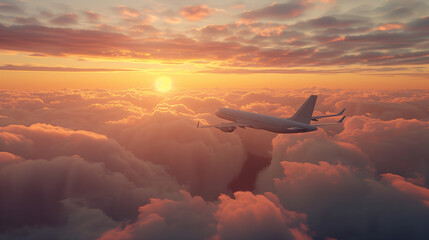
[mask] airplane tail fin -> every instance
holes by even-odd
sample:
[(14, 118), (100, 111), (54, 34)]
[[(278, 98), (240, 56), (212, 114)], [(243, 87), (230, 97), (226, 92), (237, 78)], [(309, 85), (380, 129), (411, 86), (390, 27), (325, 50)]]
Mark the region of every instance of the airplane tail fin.
[(306, 101), (300, 108), (291, 118), (292, 120), (304, 123), (309, 124), (311, 119), (312, 119), (312, 116), (315, 104), (317, 99), (317, 95), (311, 95)]

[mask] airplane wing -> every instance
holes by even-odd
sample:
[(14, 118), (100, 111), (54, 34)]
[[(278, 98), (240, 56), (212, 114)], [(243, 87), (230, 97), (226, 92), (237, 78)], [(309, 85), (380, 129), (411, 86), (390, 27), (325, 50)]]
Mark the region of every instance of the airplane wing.
[(241, 123), (232, 122), (228, 123), (222, 123), (213, 125), (209, 125), (201, 126), (200, 125), (198, 121), (197, 126), (199, 128), (208, 128), (212, 127), (217, 128), (227, 128), (236, 127), (240, 127), (245, 128), (243, 127), (247, 127), (251, 126), (249, 124)]
[(339, 124), (343, 122), (346, 116), (343, 116), (339, 121), (335, 122), (325, 123), (318, 124), (314, 124), (311, 126), (315, 126), (317, 127), (329, 125)]
[(318, 116), (314, 116), (310, 119), (313, 121), (318, 121), (318, 119), (323, 118), (332, 117), (339, 116), (343, 114), (345, 110), (345, 108), (343, 109), (337, 114), (330, 115)]

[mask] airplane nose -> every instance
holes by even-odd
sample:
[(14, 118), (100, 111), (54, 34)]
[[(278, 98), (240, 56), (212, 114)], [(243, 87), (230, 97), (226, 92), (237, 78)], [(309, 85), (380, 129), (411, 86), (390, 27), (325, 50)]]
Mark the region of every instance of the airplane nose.
[(215, 114), (218, 118), (220, 115), (220, 110), (217, 110), (215, 113)]

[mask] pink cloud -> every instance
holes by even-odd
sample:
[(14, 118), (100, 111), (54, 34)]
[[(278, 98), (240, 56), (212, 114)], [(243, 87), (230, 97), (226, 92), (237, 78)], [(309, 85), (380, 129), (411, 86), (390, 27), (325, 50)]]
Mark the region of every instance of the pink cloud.
[(0, 152), (0, 168), (6, 165), (11, 163), (15, 163), (21, 161), (22, 159), (22, 158), (11, 153), (7, 152)]
[(153, 14), (152, 15), (150, 10), (145, 11), (145, 10), (140, 11), (140, 10), (130, 7), (122, 5), (120, 5), (112, 8), (115, 13), (119, 15), (122, 19), (123, 20), (122, 24), (114, 26), (117, 27), (121, 27), (125, 25), (134, 25), (145, 24), (145, 25), (153, 23), (156, 19), (156, 18)]
[[(349, 119), (344, 125), (345, 129), (338, 135), (337, 139), (350, 142), (357, 146), (370, 157), (378, 172), (383, 173), (387, 172), (392, 173), (399, 174), (406, 177), (414, 177), (417, 172), (426, 176), (426, 184), (429, 180), (429, 173), (427, 169), (420, 167), (425, 165), (423, 158), (429, 153), (421, 144), (414, 144), (417, 142), (425, 142), (429, 140), (428, 136), (427, 122), (423, 121), (398, 119), (388, 121), (376, 120), (371, 120), (366, 117), (360, 117), (356, 116)], [(384, 144), (379, 145), (380, 142)]]
[[(277, 136), (273, 141), (273, 158), (270, 166), (259, 174), (257, 188), (259, 192), (270, 191), (277, 195), (284, 206), (291, 210), (307, 214), (309, 227), (325, 237), (343, 238), (348, 234), (330, 229), (329, 224), (334, 224), (336, 229), (342, 229), (347, 228), (354, 229), (354, 236), (365, 236), (374, 234), (359, 229), (360, 224), (365, 224), (368, 219), (366, 214), (361, 215), (352, 213), (354, 208), (357, 212), (371, 212), (379, 208), (378, 201), (389, 201), (391, 205), (378, 212), (385, 218), (387, 213), (394, 222), (411, 231), (426, 215), (417, 213), (427, 205), (426, 182), (419, 180), (423, 186), (417, 186), (410, 182), (405, 181), (403, 177), (391, 172), (414, 178), (419, 178), (429, 175), (425, 167), (425, 163), (421, 162), (427, 154), (420, 144), (410, 151), (407, 143), (425, 142), (426, 129), (424, 121), (398, 119), (390, 121), (376, 120), (357, 116), (351, 118), (345, 125), (343, 130), (338, 135), (328, 136), (322, 131), (304, 135), (287, 135)], [(390, 224), (380, 219), (378, 231), (386, 233), (391, 232)], [(391, 212), (394, 204), (399, 210), (405, 201), (408, 208)], [(378, 182), (377, 172), (390, 172), (382, 175), (382, 181)], [(402, 220), (405, 218), (414, 223), (409, 225)], [(361, 204), (362, 199), (366, 199), (365, 204)], [(312, 208), (317, 205), (317, 209)]]
[[(222, 68), (209, 68), (199, 71), (203, 72), (252, 74), (257, 73), (324, 73), (331, 74), (347, 72), (352, 72), (364, 74), (392, 74), (392, 71), (421, 77), (426, 74), (410, 67), (397, 67), (389, 70), (382, 66), (423, 65), (426, 61), (427, 51), (417, 48), (404, 54), (397, 48), (408, 48), (421, 45), (426, 39), (420, 37), (419, 28), (414, 30), (406, 28), (402, 31), (391, 33), (387, 31), (379, 31), (365, 32), (359, 35), (351, 35), (346, 32), (312, 35), (296, 30), (299, 26), (276, 24), (268, 24), (256, 23), (245, 25), (209, 25), (199, 30), (196, 39), (181, 35), (175, 38), (168, 37), (162, 29), (158, 29), (150, 24), (154, 19), (150, 14), (124, 19), (126, 28), (104, 24), (98, 26), (99, 30), (78, 30), (66, 28), (50, 28), (42, 26), (0, 26), (0, 48), (7, 50), (57, 56), (67, 56), (72, 55), (79, 56), (113, 58), (150, 59), (161, 61), (193, 60), (216, 61), (223, 60)], [(312, 20), (302, 24), (311, 28), (313, 24), (325, 26), (329, 29), (338, 29), (352, 24), (354, 20), (324, 18)], [(340, 65), (370, 65), (378, 68), (355, 68), (324, 70), (316, 70), (308, 67)], [(284, 42), (288, 43), (286, 47), (279, 48), (275, 47)], [(355, 49), (366, 49), (355, 54)], [(120, 34), (121, 31), (126, 31), (128, 35)], [(403, 34), (406, 29), (410, 34)], [(386, 41), (390, 44), (379, 44)], [(404, 73), (404, 68), (409, 72)], [(14, 40), (20, 37), (20, 41)], [(395, 37), (391, 38), (392, 33)], [(46, 45), (47, 40), (50, 44)], [(289, 67), (286, 71), (285, 66)]]
[(206, 5), (198, 5), (194, 6), (191, 6), (182, 8), (180, 12), (180, 15), (185, 19), (189, 21), (199, 21), (203, 19), (212, 15), (215, 11), (215, 10), (210, 8)]
[[(424, 160), (428, 153), (425, 149), (428, 114), (424, 112), (428, 98), (426, 90), (402, 90), (398, 91), (326, 89), (311, 88), (298, 90), (268, 89), (177, 90), (174, 94), (159, 94), (148, 89), (108, 90), (0, 91), (0, 193), (4, 202), (0, 206), (0, 236), (8, 239), (19, 236), (62, 236), (66, 233), (76, 239), (115, 238), (131, 239), (144, 237), (161, 239), (179, 236), (188, 239), (250, 239), (254, 236), (277, 236), (295, 239), (322, 238), (348, 238), (352, 235), (363, 239), (375, 236), (421, 236), (426, 234), (427, 204), (427, 175)], [(320, 94), (314, 114), (320, 115), (334, 113), (345, 107), (348, 118), (343, 126), (330, 127), (306, 134), (277, 135), (258, 130), (240, 129), (232, 134), (226, 134), (216, 129), (199, 129), (195, 127), (197, 121), (212, 123), (222, 122), (212, 114), (218, 108), (224, 106), (278, 116), (288, 117), (297, 110), (309, 94)], [(368, 230), (368, 224), (374, 224), (376, 230)], [(406, 120), (401, 117), (417, 118)]]
[[(32, 26), (8, 27), (0, 26), (0, 48), (11, 50), (32, 52), (58, 56), (71, 55), (111, 57), (123, 57), (143, 59), (166, 59), (170, 60), (179, 59), (199, 59), (203, 58), (216, 59), (226, 59), (238, 54), (255, 51), (257, 48), (241, 46), (240, 44), (228, 42), (200, 42), (187, 38), (164, 39), (160, 38), (156, 38), (134, 39), (122, 34), (102, 31), (88, 30), (77, 30), (61, 28), (48, 28), (40, 26)], [(49, 39), (54, 44), (47, 47), (44, 42)], [(14, 39), (20, 35), (21, 42), (16, 42)], [(44, 39), (38, 39), (38, 36), (44, 32)], [(60, 37), (63, 41), (54, 41)], [(158, 51), (155, 49), (165, 49), (165, 51)], [(227, 48), (231, 51), (222, 51)], [(103, 42), (98, 41), (102, 38)]]
[(216, 217), (218, 221), (217, 228), (219, 239), (258, 239), (262, 238), (271, 239), (311, 239), (308, 233), (308, 228), (306, 225), (306, 218), (305, 214), (299, 214), (295, 212), (285, 210), (281, 205), (275, 195), (268, 193), (265, 195), (255, 195), (249, 192), (234, 192), (234, 199), (224, 195), (220, 197), (221, 202), (216, 213)]
[(232, 27), (229, 25), (208, 25), (203, 28), (199, 31), (202, 33), (203, 37), (217, 37), (222, 36), (224, 37), (232, 33), (231, 32), (230, 28)]
[[(220, 192), (228, 192), (228, 184), (238, 175), (247, 156), (239, 138), (233, 135), (225, 135), (217, 131), (205, 130), (201, 131), (195, 127), (195, 121), (191, 121), (180, 114), (175, 113), (178, 110), (188, 114), (188, 110), (177, 106), (164, 105), (160, 108), (157, 106), (152, 114), (128, 123), (119, 123), (106, 126), (106, 129), (110, 129), (118, 131), (118, 135), (112, 133), (118, 141), (137, 156), (150, 161), (156, 164), (164, 166), (171, 175), (175, 176), (180, 183), (189, 187), (190, 192), (204, 197), (207, 199), (216, 199)], [(144, 149), (140, 146), (152, 146)]]
[(384, 31), (393, 30), (403, 29), (405, 25), (401, 24), (389, 23), (391, 24), (383, 24), (377, 27), (376, 30)]
[(426, 205), (429, 209), (429, 189), (424, 187), (418, 186), (410, 182), (406, 181), (404, 177), (397, 175), (388, 173), (380, 175), (382, 176), (382, 181), (385, 181), (389, 183), (395, 188), (402, 192), (415, 198), (422, 201), (424, 205)]
[(114, 10), (124, 18), (136, 18), (140, 16), (141, 15), (139, 11), (137, 10), (136, 9), (121, 5), (114, 8)]
[[(273, 194), (255, 195), (249, 192), (238, 192), (234, 194), (235, 199), (221, 195), (219, 204), (208, 202), (199, 197), (192, 197), (189, 193), (182, 191), (182, 196), (179, 200), (157, 199), (152, 199), (150, 203), (139, 209), (139, 216), (136, 222), (127, 225), (123, 228), (119, 227), (104, 233), (100, 240), (119, 239), (169, 239), (174, 238), (189, 239), (257, 239), (261, 237), (273, 239), (299, 239), (306, 240), (310, 239), (307, 228), (305, 215), (285, 210)], [(191, 231), (188, 229), (196, 229)]]
[(136, 36), (146, 35), (150, 36), (154, 36), (159, 34), (157, 33), (161, 32), (156, 28), (151, 25), (145, 24), (139, 24), (131, 27), (131, 33)]
[(177, 24), (181, 23), (181, 19), (178, 17), (165, 17), (164, 20), (169, 23), (173, 24)]
[[(103, 234), (99, 239), (102, 240), (118, 239), (122, 240), (129, 239), (170, 239), (174, 238), (183, 239), (206, 239), (213, 235), (215, 231), (215, 220), (213, 216), (216, 206), (212, 203), (206, 202), (200, 197), (193, 197), (185, 191), (181, 191), (181, 198), (177, 200), (162, 199), (151, 199), (150, 203), (139, 208), (139, 215), (136, 222), (125, 226), (124, 228), (119, 227), (111, 230)], [(192, 232), (188, 230), (193, 229)]]
[[(29, 127), (14, 125), (0, 128), (0, 151), (8, 151), (1, 154), (0, 187), (3, 201), (0, 205), (2, 232), (5, 228), (18, 229), (24, 226), (54, 225), (60, 223), (64, 212), (64, 207), (61, 201), (71, 198), (83, 199), (90, 208), (100, 209), (110, 217), (116, 219), (128, 219), (136, 214), (137, 207), (156, 195), (163, 196), (174, 196), (179, 187), (173, 179), (165, 172), (163, 168), (137, 158), (114, 141), (102, 135), (86, 131), (75, 131), (43, 124), (36, 124)], [(120, 205), (126, 201), (127, 205)]]
[(99, 22), (101, 19), (101, 15), (93, 11), (85, 11), (84, 13), (88, 21), (93, 22)]

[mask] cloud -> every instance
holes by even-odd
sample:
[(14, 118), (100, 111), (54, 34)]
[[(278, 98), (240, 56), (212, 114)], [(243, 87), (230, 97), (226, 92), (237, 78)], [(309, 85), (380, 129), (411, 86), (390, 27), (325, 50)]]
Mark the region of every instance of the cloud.
[[(419, 238), (426, 235), (428, 176), (425, 145), (427, 141), (428, 99), (427, 90), (399, 90), (395, 91), (309, 88), (300, 90), (270, 89), (233, 89), (179, 90), (164, 95), (147, 89), (107, 90), (87, 90), (67, 89), (51, 91), (0, 91), (0, 193), (3, 200), (0, 204), (0, 238), (10, 239), (30, 237), (42, 239), (66, 237), (81, 239), (121, 239), (169, 239), (173, 235), (188, 239), (251, 239), (262, 235), (283, 239), (336, 238), (340, 239), (352, 237), (365, 238), (382, 236), (407, 238)], [(212, 113), (223, 106), (282, 117), (290, 117), (311, 93), (319, 95), (314, 115), (334, 114), (345, 106), (347, 117), (344, 125), (327, 127), (311, 133), (278, 135), (255, 129), (238, 129), (235, 133), (227, 134), (215, 129), (199, 129), (194, 126), (198, 120), (204, 123), (220, 123)]]
[(199, 31), (202, 33), (203, 37), (215, 37), (222, 36), (224, 37), (230, 34), (231, 34), (230, 28), (232, 27), (229, 25), (208, 25), (203, 28)]
[(11, 13), (15, 14), (18, 13), (22, 13), (23, 11), (16, 5), (12, 3), (0, 3), (0, 12)]
[(224, 195), (219, 198), (219, 205), (205, 201), (199, 197), (192, 197), (189, 193), (182, 191), (182, 198), (176, 201), (170, 200), (152, 199), (150, 203), (139, 209), (139, 216), (136, 222), (129, 224), (122, 228), (117, 228), (104, 233), (100, 240), (119, 239), (169, 239), (173, 238), (182, 239), (259, 239), (263, 238), (276, 239), (311, 239), (308, 234), (305, 215), (285, 210), (280, 204), (275, 196), (271, 194), (261, 195), (255, 195), (249, 192), (236, 192), (233, 199)]
[(199, 21), (203, 19), (212, 15), (215, 11), (214, 9), (210, 8), (206, 5), (197, 5), (195, 6), (183, 7), (180, 11), (180, 15), (185, 19), (189, 21)]
[(8, 232), (0, 233), (0, 239), (33, 239), (40, 240), (52, 238), (64, 240), (69, 239), (95, 239), (101, 235), (104, 232), (116, 226), (119, 222), (114, 221), (107, 216), (99, 209), (86, 207), (83, 202), (75, 199), (67, 199), (60, 202), (63, 207), (63, 214), (67, 216), (64, 220), (64, 225), (40, 226), (31, 227), (27, 226), (17, 229), (12, 232)]
[(423, 17), (425, 18), (420, 18), (413, 21), (409, 23), (408, 23), (407, 27), (412, 30), (421, 31), (427, 31), (429, 29), (428, 25), (429, 21), (429, 17)]
[(150, 203), (139, 208), (139, 216), (136, 222), (125, 226), (124, 228), (119, 227), (111, 230), (103, 234), (99, 239), (102, 240), (119, 239), (123, 240), (128, 239), (182, 239), (206, 239), (214, 235), (216, 222), (213, 216), (216, 206), (212, 203), (206, 202), (200, 197), (193, 197), (188, 193), (182, 190), (181, 195), (181, 199), (177, 200), (159, 199), (151, 199)]
[(231, 5), (230, 8), (233, 9), (241, 9), (246, 7), (246, 5), (244, 4), (239, 4), (235, 5)]
[(364, 238), (381, 236), (400, 237), (412, 236), (414, 238), (428, 234), (427, 230), (422, 223), (428, 219), (427, 207), (415, 200), (413, 196), (405, 195), (387, 185), (380, 183), (373, 178), (356, 172), (349, 167), (321, 162), (317, 164), (282, 161), (282, 165), (285, 176), (274, 180), (275, 186), (275, 192), (279, 197), (282, 204), (289, 209), (307, 214), (310, 229), (314, 230), (320, 238), (329, 237), (341, 239), (353, 237)]
[(373, 10), (382, 14), (384, 18), (398, 20), (407, 20), (417, 15), (424, 16), (427, 11), (429, 7), (424, 1), (420, 1), (416, 0), (417, 1), (406, 2), (402, 0), (390, 0), (383, 5)]
[(18, 162), (22, 160), (22, 158), (11, 153), (7, 152), (0, 152), (0, 167), (2, 167), (11, 163), (13, 163)]
[(383, 24), (377, 27), (376, 30), (385, 31), (392, 30), (403, 29), (404, 27), (404, 25), (402, 24), (388, 23), (390, 24)]
[(144, 35), (157, 35), (159, 32), (159, 30), (151, 25), (143, 24), (139, 24), (131, 27), (131, 32), (135, 35), (139, 35), (137, 36)]
[[(166, 167), (166, 170), (182, 184), (187, 187), (192, 194), (197, 194), (209, 199), (216, 199), (220, 193), (229, 192), (229, 183), (238, 176), (247, 157), (246, 151), (241, 143), (240, 138), (234, 135), (226, 135), (219, 131), (199, 129), (195, 127), (197, 119), (194, 112), (180, 102), (185, 103), (197, 111), (202, 111), (206, 105), (223, 106), (214, 99), (193, 99), (193, 104), (188, 98), (172, 100), (175, 104), (160, 104), (158, 96), (140, 92), (125, 94), (120, 96), (129, 96), (129, 99), (120, 97), (114, 97), (106, 93), (110, 97), (103, 98), (94, 98), (88, 102), (80, 95), (59, 94), (62, 98), (57, 99), (53, 96), (41, 99), (16, 98), (18, 102), (12, 103), (18, 108), (32, 116), (26, 119), (30, 122), (48, 122), (67, 126), (74, 129), (92, 129), (105, 134), (119, 141), (122, 146), (131, 151), (137, 156)], [(14, 121), (16, 114), (10, 111), (9, 118), (3, 121)], [(153, 146), (150, 148), (144, 148), (140, 146)], [(148, 112), (141, 108), (149, 108)]]
[(280, 68), (262, 69), (240, 68), (210, 68), (212, 69), (202, 70), (198, 72), (207, 73), (211, 73), (232, 74), (261, 74), (263, 73), (268, 74), (272, 73), (273, 74), (296, 74), (309, 73), (318, 74), (343, 73), (350, 72), (350, 70), (320, 70), (298, 69), (286, 69)]
[(118, 5), (120, 6), (113, 7), (112, 9), (115, 13), (121, 17), (123, 21), (119, 25), (115, 23), (116, 27), (119, 27), (132, 25), (136, 25), (145, 24), (143, 25), (152, 24), (157, 18), (157, 17), (153, 15), (151, 11), (149, 10), (145, 10), (141, 11), (137, 9), (130, 7), (122, 5)]
[(4, 65), (0, 66), (0, 70), (24, 71), (50, 71), (71, 72), (100, 72), (121, 71), (133, 71), (135, 70), (129, 69), (117, 69), (89, 68), (84, 68), (64, 67), (54, 67), (38, 66), (24, 65), (20, 65), (6, 64), (8, 65)]
[(15, 18), (14, 22), (18, 24), (29, 25), (39, 25), (40, 23), (37, 18), (33, 17), (23, 18), (25, 17), (18, 17), (16, 18)]
[(268, 193), (265, 195), (255, 195), (249, 192), (236, 192), (233, 199), (224, 195), (220, 197), (221, 202), (216, 213), (216, 217), (218, 221), (217, 228), (219, 239), (225, 240), (232, 239), (297, 239), (311, 239), (306, 224), (306, 218), (305, 214), (301, 214), (284, 209), (275, 195)]
[(346, 142), (335, 142), (330, 140), (328, 135), (323, 131), (318, 131), (316, 132), (299, 136), (277, 136), (273, 141), (273, 155), (270, 166), (262, 171), (258, 176), (257, 189), (264, 189), (264, 191), (269, 191), (273, 190), (273, 178), (280, 178), (283, 174), (282, 165), (283, 161), (313, 163), (317, 163), (321, 161), (333, 164), (341, 164), (362, 170), (364, 172), (371, 172), (371, 163), (360, 149)]
[(366, 22), (368, 21), (362, 19), (344, 18), (344, 19), (333, 16), (325, 16), (313, 19), (312, 19), (305, 22), (299, 22), (294, 25), (294, 27), (301, 28), (305, 27), (315, 29), (323, 28), (324, 30), (328, 28), (347, 28), (352, 26), (361, 25), (369, 22)]
[(375, 100), (364, 100), (360, 102), (354, 100), (350, 101), (346, 100), (341, 100), (335, 103), (338, 107), (342, 107), (347, 106), (347, 110), (357, 115), (366, 115), (370, 116), (374, 118), (378, 118), (385, 121), (400, 118), (413, 119), (417, 119), (424, 120), (429, 118), (429, 114), (419, 107), (415, 105), (411, 104), (407, 102), (398, 103), (392, 102), (383, 102)]
[[(150, 14), (133, 17), (127, 15), (122, 27), (103, 24), (98, 26), (98, 30), (79, 30), (67, 28), (55, 28), (43, 26), (0, 26), (0, 48), (5, 50), (57, 56), (77, 56), (115, 58), (148, 59), (159, 61), (191, 60), (222, 61), (222, 65), (200, 70), (201, 72), (242, 73), (252, 74), (261, 73), (321, 73), (332, 74), (350, 72), (365, 74), (407, 74), (421, 77), (425, 74), (410, 67), (408, 72), (400, 72), (386, 71), (385, 65), (400, 68), (412, 65), (423, 65), (428, 62), (427, 51), (422, 47), (427, 40), (424, 34), (424, 18), (404, 23), (389, 22), (375, 25), (365, 19), (359, 18), (327, 16), (300, 22), (291, 25), (270, 23), (208, 25), (193, 31), (195, 37), (166, 33), (164, 29), (157, 28), (150, 24), (153, 19)], [(347, 65), (347, 68), (327, 70), (313, 67)], [(50, 47), (45, 46), (46, 41), (51, 41)], [(31, 20), (22, 18), (23, 23)], [(14, 41), (19, 37), (21, 41)], [(368, 69), (368, 65), (375, 68)], [(287, 66), (288, 70), (283, 69)]]
[(290, 1), (287, 3), (274, 3), (267, 7), (255, 10), (247, 11), (241, 14), (241, 19), (245, 20), (249, 20), (251, 21), (259, 19), (282, 20), (287, 20), (296, 17), (300, 15), (307, 9), (308, 5), (306, 1), (301, 1)]
[(181, 19), (178, 17), (166, 17), (164, 18), (165, 22), (173, 24), (177, 24), (181, 23)]
[(139, 11), (133, 8), (132, 8), (125, 6), (121, 5), (113, 8), (115, 12), (116, 12), (121, 16), (124, 18), (136, 18), (140, 16), (141, 15)]
[(413, 196), (417, 199), (422, 201), (422, 202), (425, 206), (429, 207), (429, 189), (416, 185), (410, 182), (405, 180), (404, 177), (397, 175), (388, 173), (380, 175), (382, 176), (382, 181), (385, 181), (389, 183), (395, 188), (407, 195)]
[[(427, 220), (427, 177), (429, 176), (426, 163), (422, 162), (427, 154), (422, 146), (415, 142), (426, 142), (427, 124), (423, 121), (398, 119), (389, 121), (376, 120), (360, 116), (350, 117), (338, 135), (327, 135), (323, 130), (303, 135), (279, 135), (273, 141), (273, 157), (270, 166), (259, 174), (256, 188), (260, 192), (270, 191), (278, 196), (283, 206), (290, 210), (305, 213), (308, 218), (309, 227), (316, 232), (318, 237), (348, 238), (352, 236), (362, 238), (391, 235), (406, 237), (409, 232), (415, 232), (415, 237), (428, 234), (420, 222)], [(365, 227), (371, 221), (377, 230), (372, 230)], [(398, 230), (392, 231), (392, 226), (401, 226)], [(377, 174), (382, 173), (380, 182)], [(380, 202), (385, 202), (384, 206), (380, 207)], [(408, 182), (403, 178), (408, 177)]]
[[(247, 156), (239, 138), (233, 135), (225, 135), (217, 131), (199, 129), (195, 127), (196, 121), (192, 121), (176, 113), (175, 106), (166, 105), (161, 108), (155, 108), (154, 113), (135, 120), (131, 122), (106, 125), (106, 131), (110, 130), (111, 134), (124, 146), (138, 156), (159, 165), (165, 166), (168, 172), (177, 178), (178, 182), (189, 187), (190, 192), (208, 199), (216, 199), (219, 194), (228, 192), (228, 185), (233, 179), (237, 177)], [(143, 148), (140, 146), (152, 146), (149, 148)]]
[(89, 22), (91, 22), (95, 23), (100, 21), (101, 17), (101, 15), (93, 11), (85, 11), (84, 14)]
[[(106, 168), (112, 171), (116, 171), (125, 172), (127, 176), (137, 183), (144, 182), (136, 171), (147, 171), (151, 168), (154, 168), (150, 174), (146, 173), (147, 177), (153, 176), (155, 177), (159, 174), (163, 174), (162, 168), (152, 167), (152, 164), (142, 161), (123, 149), (116, 141), (108, 138), (106, 136), (87, 131), (76, 131), (44, 124), (34, 124), (28, 127), (20, 125), (11, 125), (1, 128), (4, 138), (1, 139), (3, 143), (2, 148), (18, 156), (28, 159), (50, 159), (59, 156), (69, 156), (78, 155), (91, 162), (98, 162), (102, 161)], [(108, 157), (100, 158), (96, 155), (104, 155), (105, 153)]]
[[(423, 66), (428, 63), (427, 40), (427, 4), (421, 1), (408, 2), (392, 0), (385, 3), (371, 3), (366, 7), (347, 8), (348, 3), (329, 4), (325, 1), (292, 0), (259, 8), (246, 5), (246, 10), (231, 10), (229, 5), (219, 5), (232, 12), (245, 11), (238, 15), (230, 14), (224, 10), (204, 5), (186, 5), (177, 11), (168, 4), (140, 7), (121, 5), (110, 8), (114, 12), (112, 17), (107, 18), (105, 13), (83, 10), (76, 12), (48, 13), (45, 9), (40, 13), (32, 12), (22, 17), (4, 16), (3, 24), (0, 28), (0, 49), (4, 50), (65, 57), (67, 56), (82, 57), (122, 58), (152, 60), (159, 63), (184, 61), (188, 60), (212, 62), (213, 69), (207, 65), (206, 69), (198, 68), (198, 64), (193, 65), (191, 71), (206, 72), (259, 74), (266, 73), (288, 74), (293, 73), (312, 74), (323, 68), (320, 72), (328, 74), (355, 72), (355, 68), (380, 68), (369, 73), (359, 71), (359, 75), (384, 76), (393, 75), (423, 78), (427, 75), (423, 71), (413, 70), (412, 66)], [(217, 12), (226, 13), (222, 21), (204, 26), (203, 21)], [(403, 72), (386, 71), (381, 68), (387, 66), (411, 69)], [(180, 23), (181, 19), (195, 22), (172, 28), (166, 26)], [(22, 3), (8, 2), (4, 6), (17, 6), (21, 8)], [(28, 26), (13, 25), (43, 25), (35, 29)], [(324, 66), (332, 66), (329, 70)], [(165, 26), (158, 19), (162, 19)], [(23, 41), (16, 41), (17, 37)]]
[[(429, 152), (421, 144), (414, 144), (417, 142), (424, 142), (429, 141), (427, 125), (426, 121), (397, 119), (389, 121), (371, 120), (365, 117), (354, 117), (349, 119), (345, 125), (344, 131), (339, 134), (337, 139), (350, 141), (357, 146), (371, 158), (371, 162), (375, 165), (375, 169), (380, 173), (392, 173), (399, 174), (406, 177), (419, 177), (414, 174), (421, 174), (425, 179), (426, 186), (429, 186), (429, 170), (424, 160)], [(383, 142), (382, 146), (374, 143)]]
[[(113, 58), (118, 57), (124, 57), (142, 59), (166, 59), (170, 60), (179, 59), (199, 59), (203, 58), (214, 59), (226, 59), (238, 54), (255, 51), (256, 49), (252, 47), (241, 46), (240, 44), (228, 42), (200, 42), (187, 38), (164, 39), (160, 38), (134, 39), (122, 34), (102, 31), (88, 30), (78, 30), (63, 28), (50, 28), (39, 26), (15, 26), (9, 27), (1, 26), (0, 29), (1, 48), (10, 50), (31, 52), (57, 56), (72, 55)], [(54, 44), (47, 48), (44, 42), (49, 39), (52, 40)], [(14, 40), (18, 35), (22, 41), (18, 42)], [(44, 33), (44, 39), (39, 39), (40, 33)], [(60, 38), (64, 41), (59, 42), (54, 40)], [(222, 51), (226, 48), (230, 49), (230, 51)], [(165, 49), (165, 51), (157, 51), (157, 49)], [(102, 44), (98, 39), (103, 39)]]
[[(131, 153), (126, 151), (116, 142), (102, 135), (84, 131), (75, 131), (43, 124), (35, 124), (28, 127), (17, 125), (11, 125), (1, 128), (0, 142), (2, 143), (0, 149), (25, 159), (21, 161), (13, 161), (1, 168), (1, 177), (0, 191), (4, 197), (0, 207), (2, 212), (1, 219), (3, 228), (17, 228), (26, 225), (52, 225), (61, 222), (62, 217), (61, 212), (62, 207), (59, 201), (69, 198), (83, 199), (88, 206), (102, 209), (111, 218), (119, 220), (127, 219), (133, 216), (138, 206), (148, 201), (150, 197), (160, 194), (159, 196), (167, 196), (179, 188), (175, 181), (167, 175), (163, 168), (137, 158)], [(120, 205), (126, 200), (128, 205)]]
[(50, 23), (57, 25), (64, 26), (73, 25), (78, 23), (78, 15), (73, 13), (67, 13), (60, 15), (50, 20)]

